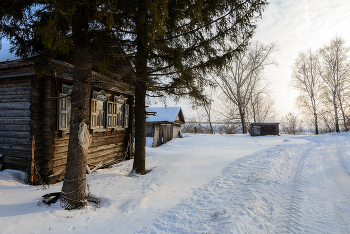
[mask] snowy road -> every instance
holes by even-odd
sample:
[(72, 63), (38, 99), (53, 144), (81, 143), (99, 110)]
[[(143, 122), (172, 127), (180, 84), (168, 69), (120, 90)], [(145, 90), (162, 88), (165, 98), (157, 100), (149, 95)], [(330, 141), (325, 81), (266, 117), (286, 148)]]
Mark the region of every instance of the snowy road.
[(271, 148), (239, 159), (224, 169), (222, 175), (214, 179), (209, 183), (195, 190), (192, 196), (164, 214), (138, 233), (350, 233), (350, 155), (349, 135), (344, 135), (335, 137), (330, 134), (320, 137), (308, 137), (310, 143), (294, 145), (287, 145)]
[(324, 144), (327, 142), (318, 142), (310, 145), (301, 156), (293, 174), (293, 184), (291, 187), (291, 196), (287, 204), (287, 209), (286, 216), (281, 220), (283, 224), (279, 231), (284, 231), (288, 230), (292, 233), (350, 233), (350, 208), (349, 204), (350, 194), (350, 177), (344, 162), (345, 153), (343, 149), (348, 150), (348, 145), (335, 142)]
[(254, 234), (281, 233), (350, 233), (350, 133), (328, 134), (316, 136), (294, 136), (290, 135), (255, 137), (247, 135), (212, 135), (188, 134), (183, 138), (175, 139), (160, 147), (147, 149), (147, 169), (153, 170), (144, 176), (130, 175), (133, 161), (129, 160), (115, 165), (108, 169), (98, 170), (88, 176), (89, 191), (96, 197), (101, 198), (101, 207), (97, 208), (93, 205), (80, 210), (65, 210), (57, 203), (50, 206), (40, 205), (40, 199), (43, 194), (60, 191), (62, 182), (45, 188), (38, 186), (30, 186), (22, 183), (18, 180), (24, 173), (7, 170), (0, 172), (0, 234), (21, 233), (25, 234), (98, 233), (202, 233), (250, 233)]

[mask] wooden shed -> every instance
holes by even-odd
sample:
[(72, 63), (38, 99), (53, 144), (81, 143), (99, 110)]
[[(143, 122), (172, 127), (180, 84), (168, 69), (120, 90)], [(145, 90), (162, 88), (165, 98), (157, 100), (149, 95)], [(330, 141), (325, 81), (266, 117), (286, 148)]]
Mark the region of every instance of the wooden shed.
[(250, 126), (249, 131), (251, 136), (257, 136), (274, 135), (279, 135), (279, 123), (251, 123)]
[(149, 107), (145, 109), (148, 114), (146, 121), (146, 137), (154, 137), (153, 143), (153, 147), (156, 147), (167, 142), (172, 139), (182, 137), (181, 130), (181, 124), (185, 124), (185, 119), (181, 107)]
[[(70, 94), (72, 90), (72, 83), (74, 71), (74, 66), (63, 61), (51, 60), (48, 65), (44, 76), (37, 76), (33, 69), (35, 58), (0, 62), (0, 153), (4, 169), (14, 169), (27, 172), (36, 182), (41, 183), (51, 184), (64, 178), (67, 159), (70, 119)], [(104, 166), (133, 157), (133, 114), (134, 88), (130, 85), (109, 78), (93, 71), (92, 82), (90, 119), (90, 131), (92, 135), (92, 143), (89, 148), (87, 162), (90, 169)]]

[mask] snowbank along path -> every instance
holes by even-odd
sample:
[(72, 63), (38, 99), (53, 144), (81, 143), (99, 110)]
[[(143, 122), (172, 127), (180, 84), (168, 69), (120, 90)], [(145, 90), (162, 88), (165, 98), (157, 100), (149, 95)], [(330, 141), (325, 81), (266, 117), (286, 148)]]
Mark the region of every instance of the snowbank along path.
[(260, 151), (251, 155), (238, 159), (223, 170), (222, 175), (215, 178), (210, 182), (195, 190), (192, 196), (164, 214), (152, 223), (142, 229), (137, 233), (350, 233), (350, 134), (329, 134), (321, 136), (306, 137), (310, 142), (305, 144), (284, 145)]

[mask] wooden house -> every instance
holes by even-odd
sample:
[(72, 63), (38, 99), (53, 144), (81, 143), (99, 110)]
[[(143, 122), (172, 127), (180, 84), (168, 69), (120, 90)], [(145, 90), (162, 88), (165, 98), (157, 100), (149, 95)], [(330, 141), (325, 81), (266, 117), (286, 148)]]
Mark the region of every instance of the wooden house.
[(279, 123), (251, 123), (250, 126), (249, 131), (251, 136), (257, 136), (274, 135), (279, 135)]
[(172, 139), (182, 137), (181, 130), (181, 124), (185, 124), (185, 119), (181, 107), (149, 107), (145, 109), (148, 114), (146, 121), (146, 137), (154, 137), (153, 143), (153, 147), (156, 147), (167, 142)]
[[(0, 63), (0, 152), (3, 168), (21, 170), (27, 172), (36, 182), (41, 183), (51, 184), (64, 178), (67, 159), (70, 119), (70, 94), (72, 90), (72, 83), (74, 71), (74, 66), (63, 61), (51, 60), (48, 65), (44, 76), (39, 76), (35, 74), (33, 67), (35, 59), (20, 59)], [(92, 78), (91, 107), (89, 125), (92, 138), (92, 142), (89, 148), (87, 162), (90, 169), (104, 166), (133, 157), (133, 114), (134, 88), (127, 84), (109, 78), (93, 71)]]

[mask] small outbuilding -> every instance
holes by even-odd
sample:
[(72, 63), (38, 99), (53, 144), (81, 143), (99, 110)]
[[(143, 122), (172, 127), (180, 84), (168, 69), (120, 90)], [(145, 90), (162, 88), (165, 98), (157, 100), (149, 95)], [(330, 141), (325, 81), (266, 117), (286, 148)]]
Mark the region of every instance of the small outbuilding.
[(168, 141), (174, 138), (178, 138), (182, 137), (181, 130), (181, 124), (185, 124), (185, 119), (181, 107), (147, 107), (146, 111), (148, 115), (146, 122), (146, 137), (154, 137), (153, 143), (153, 147), (156, 147), (167, 142)]
[(251, 123), (250, 126), (249, 131), (251, 136), (257, 136), (274, 135), (279, 135), (279, 123)]

